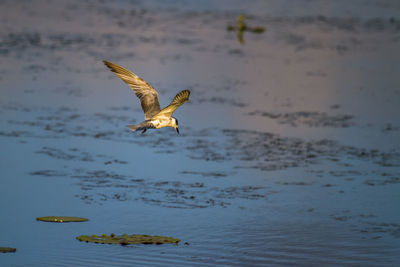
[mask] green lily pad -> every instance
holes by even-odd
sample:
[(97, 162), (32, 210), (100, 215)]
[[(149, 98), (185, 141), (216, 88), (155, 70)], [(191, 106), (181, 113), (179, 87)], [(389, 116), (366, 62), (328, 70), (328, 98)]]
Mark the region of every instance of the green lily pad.
[(118, 244), (122, 245), (135, 244), (158, 244), (156, 245), (171, 243), (176, 243), (176, 244), (180, 242), (180, 240), (176, 238), (161, 236), (141, 235), (135, 234), (129, 235), (125, 234), (121, 235), (113, 235), (115, 234), (107, 235), (103, 234), (101, 235), (82, 235), (77, 237), (78, 240), (84, 242), (96, 243), (107, 244)]
[(35, 219), (39, 221), (52, 222), (62, 223), (67, 222), (81, 222), (88, 221), (88, 219), (86, 218), (77, 217), (59, 216), (47, 216), (43, 217), (39, 217)]
[(6, 247), (0, 247), (0, 253), (11, 253), (16, 252), (16, 248)]

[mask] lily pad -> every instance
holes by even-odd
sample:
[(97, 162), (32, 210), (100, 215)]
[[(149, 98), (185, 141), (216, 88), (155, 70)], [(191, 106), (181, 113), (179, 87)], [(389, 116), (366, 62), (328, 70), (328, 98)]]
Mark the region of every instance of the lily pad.
[(174, 243), (176, 244), (180, 242), (180, 240), (176, 238), (161, 236), (141, 235), (135, 234), (129, 235), (125, 234), (121, 235), (113, 235), (115, 234), (107, 235), (103, 234), (101, 235), (82, 235), (77, 237), (78, 240), (84, 242), (96, 243), (107, 244), (118, 244), (122, 245), (135, 244), (157, 244), (157, 245), (170, 243)]
[(16, 252), (16, 248), (6, 247), (0, 247), (0, 253), (11, 253)]
[(35, 218), (39, 221), (52, 222), (62, 223), (67, 222), (81, 222), (88, 221), (88, 219), (87, 218), (77, 217), (59, 216), (46, 216), (45, 217), (41, 217)]

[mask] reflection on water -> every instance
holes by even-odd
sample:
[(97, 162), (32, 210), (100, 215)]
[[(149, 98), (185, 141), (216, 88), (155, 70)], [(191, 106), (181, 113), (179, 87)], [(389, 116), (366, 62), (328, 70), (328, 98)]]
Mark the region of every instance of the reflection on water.
[[(0, 201), (3, 214), (1, 224), (1, 246), (16, 247), (17, 253), (0, 255), (0, 266), (46, 265), (69, 266), (181, 266), (350, 265), (398, 265), (400, 228), (398, 211), (400, 178), (399, 108), (400, 90), (398, 48), (400, 21), (392, 12), (400, 6), (394, 1), (336, 1), (328, 7), (316, 1), (286, 1), (214, 2), (158, 1), (132, 2), (120, 0), (115, 2), (75, 1), (1, 2), (0, 58), (7, 63), (0, 66), (0, 124), (1, 160)], [(124, 84), (118, 84), (102, 63), (103, 58), (117, 62), (149, 79), (165, 101), (178, 90), (191, 89), (192, 95), (184, 110), (177, 110), (181, 129), (179, 137), (172, 129), (150, 130), (143, 135), (129, 131), (125, 126), (142, 120), (143, 113), (135, 96)], [(77, 242), (76, 236), (104, 233), (175, 236), (183, 241), (179, 245), (147, 246), (107, 246)], [(242, 24), (269, 26), (266, 34), (245, 34), (246, 45), (242, 46), (226, 28), (244, 12), (247, 18)], [(39, 224), (34, 218), (43, 215), (89, 217), (86, 224)]]

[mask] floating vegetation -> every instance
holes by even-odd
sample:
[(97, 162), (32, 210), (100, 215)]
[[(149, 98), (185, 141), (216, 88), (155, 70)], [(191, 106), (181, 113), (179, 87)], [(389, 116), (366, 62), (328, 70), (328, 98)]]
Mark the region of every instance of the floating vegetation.
[(16, 252), (16, 248), (6, 247), (0, 247), (0, 253), (11, 253)]
[(118, 244), (122, 245), (135, 244), (156, 244), (158, 245), (162, 244), (173, 243), (177, 244), (181, 241), (176, 238), (162, 236), (140, 235), (135, 234), (129, 235), (125, 234), (121, 235), (113, 235), (115, 234), (107, 235), (104, 234), (100, 235), (82, 235), (77, 237), (78, 240), (84, 242), (96, 243), (105, 244)]
[(251, 32), (259, 34), (265, 32), (265, 28), (263, 27), (251, 27), (245, 24), (247, 23), (244, 22), (245, 18), (245, 15), (241, 14), (238, 19), (237, 26), (228, 25), (227, 28), (228, 31), (233, 31), (237, 32), (237, 37), (239, 42), (243, 45), (244, 43), (244, 38), (243, 36), (245, 31)]
[(81, 222), (88, 221), (88, 219), (87, 218), (77, 217), (59, 216), (47, 216), (43, 217), (39, 217), (35, 219), (39, 221), (52, 222), (62, 223), (67, 222)]

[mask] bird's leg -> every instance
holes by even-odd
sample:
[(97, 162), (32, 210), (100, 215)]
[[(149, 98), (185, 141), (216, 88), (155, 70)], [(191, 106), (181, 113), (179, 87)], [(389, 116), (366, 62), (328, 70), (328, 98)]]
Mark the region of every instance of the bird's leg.
[(144, 128), (142, 132), (143, 135), (147, 130), (147, 128)]

